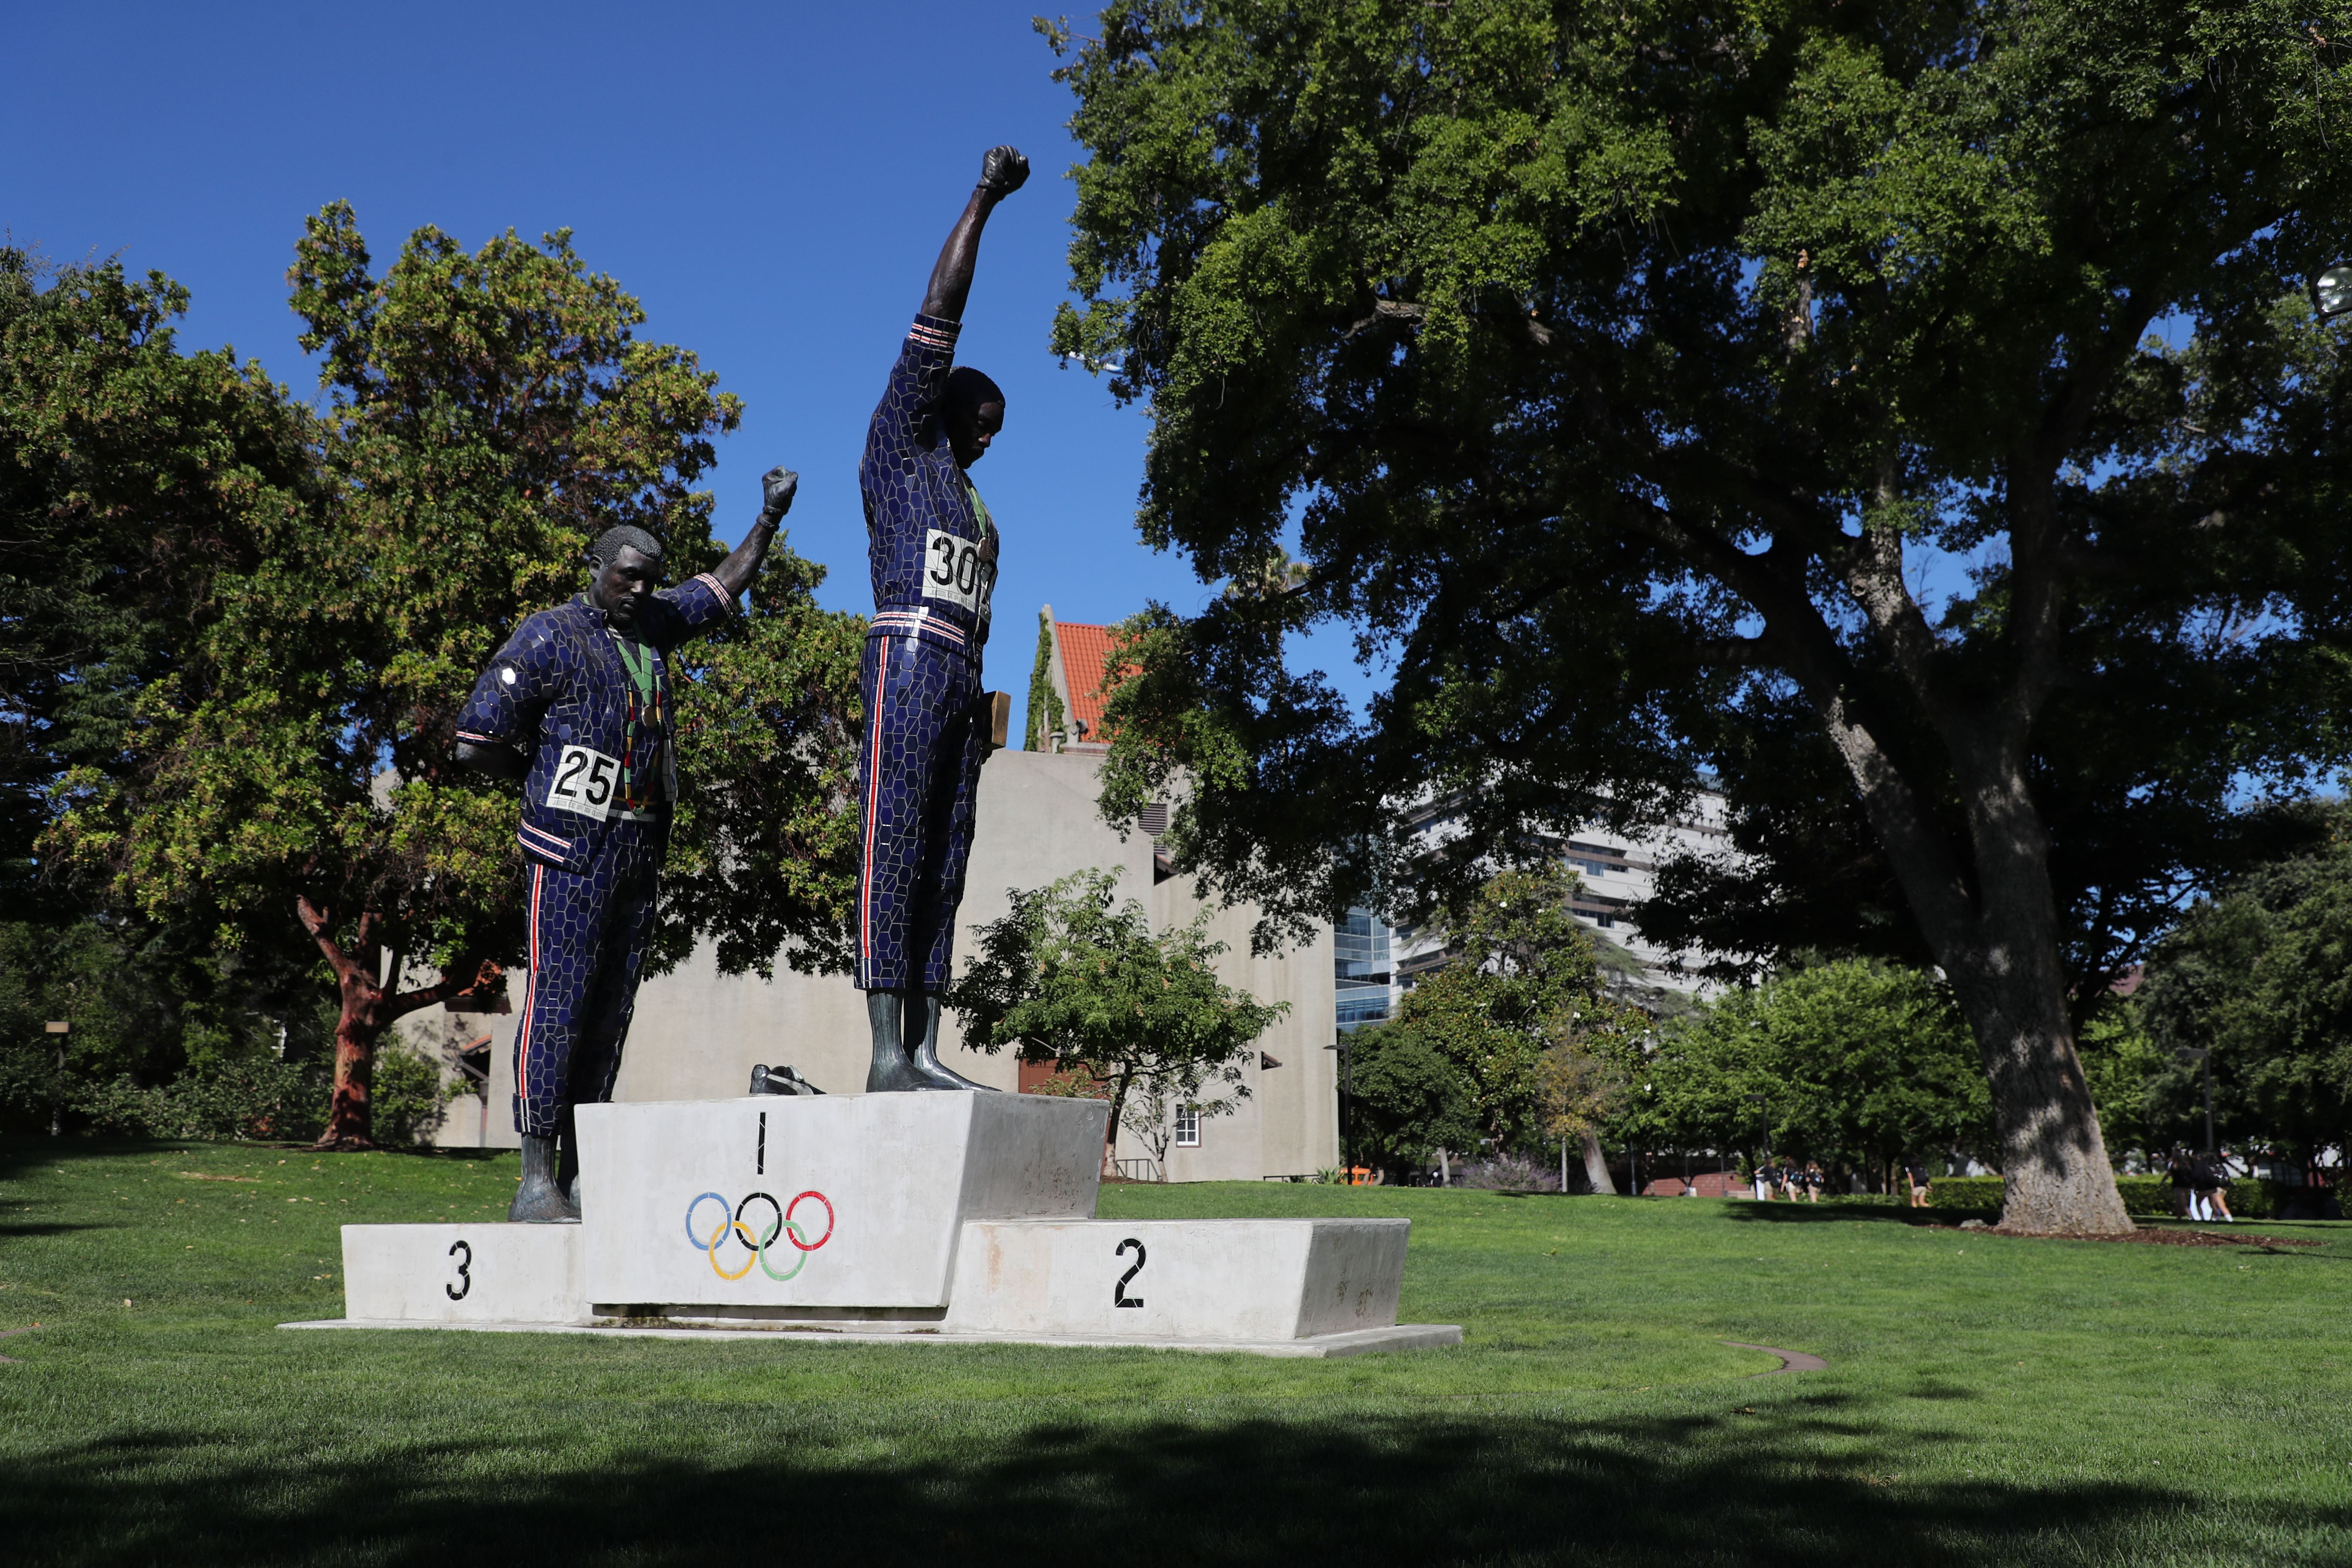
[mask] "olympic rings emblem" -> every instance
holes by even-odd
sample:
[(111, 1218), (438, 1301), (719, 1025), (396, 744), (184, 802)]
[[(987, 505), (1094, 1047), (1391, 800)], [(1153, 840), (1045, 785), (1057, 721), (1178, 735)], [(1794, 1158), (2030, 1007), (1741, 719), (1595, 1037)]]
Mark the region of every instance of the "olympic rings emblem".
[[(755, 1264), (767, 1278), (782, 1281), (795, 1278), (807, 1262), (807, 1255), (824, 1246), (835, 1230), (835, 1210), (826, 1195), (813, 1190), (802, 1192), (784, 1205), (765, 1192), (754, 1192), (731, 1207), (720, 1193), (706, 1192), (691, 1201), (685, 1217), (689, 1244), (707, 1254), (715, 1273), (724, 1279), (738, 1280), (748, 1275)], [(813, 1197), (826, 1210), (827, 1221), (824, 1233), (812, 1242), (793, 1216), (800, 1203)], [(780, 1272), (768, 1263), (769, 1249), (781, 1235), (800, 1253), (790, 1268)], [(751, 1255), (731, 1273), (720, 1264), (719, 1253), (730, 1236), (744, 1245)], [(744, 1222), (747, 1210), (756, 1202), (765, 1203), (771, 1209), (772, 1222), (756, 1239)], [(695, 1217), (700, 1205), (707, 1201), (719, 1203), (721, 1214), (706, 1240), (700, 1232)]]

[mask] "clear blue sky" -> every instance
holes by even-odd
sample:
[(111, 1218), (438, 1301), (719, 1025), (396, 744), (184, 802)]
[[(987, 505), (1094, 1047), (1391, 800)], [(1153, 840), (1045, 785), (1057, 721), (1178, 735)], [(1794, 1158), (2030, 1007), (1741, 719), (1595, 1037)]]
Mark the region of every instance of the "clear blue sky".
[(1181, 561), (1147, 551), (1132, 524), (1147, 424), (1077, 366), (1061, 370), (1045, 347), (1054, 306), (1067, 296), (1071, 99), (1024, 5), (719, 5), (664, 7), (477, 2), (373, 7), (243, 4), (12, 6), (0, 62), (0, 121), (16, 153), (0, 185), (0, 225), (59, 261), (119, 254), (131, 270), (162, 269), (194, 290), (184, 344), (231, 344), (306, 396), (316, 387), (286, 304), (284, 276), (303, 216), (339, 197), (351, 200), (381, 268), (413, 227), (434, 223), (470, 247), (509, 226), (527, 238), (569, 226), (581, 256), (644, 301), (646, 337), (690, 348), (748, 407), (713, 476), (721, 536), (735, 539), (759, 506), (759, 474), (779, 461), (802, 472), (791, 543), (831, 569), (829, 607), (870, 609), (856, 468), (865, 425), (942, 240), (992, 144), (1011, 141), (1031, 156), (1033, 179), (992, 218), (958, 357), (990, 372), (1008, 394), (1007, 431), (974, 474), (1007, 537), (987, 682), (1024, 692), (1040, 603), (1069, 620), (1110, 622), (1156, 596), (1189, 614), (1209, 595)]

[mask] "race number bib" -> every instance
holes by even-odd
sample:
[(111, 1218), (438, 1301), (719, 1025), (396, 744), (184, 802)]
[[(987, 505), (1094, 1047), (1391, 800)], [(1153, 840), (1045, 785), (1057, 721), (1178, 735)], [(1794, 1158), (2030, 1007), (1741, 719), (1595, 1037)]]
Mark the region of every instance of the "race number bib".
[(589, 748), (575, 745), (563, 748), (544, 803), (551, 809), (562, 809), (599, 821), (606, 820), (620, 780), (621, 765), (617, 759)]
[(994, 564), (982, 556), (982, 543), (934, 529), (927, 531), (923, 592), (926, 597), (953, 603), (979, 616), (986, 616), (994, 574)]

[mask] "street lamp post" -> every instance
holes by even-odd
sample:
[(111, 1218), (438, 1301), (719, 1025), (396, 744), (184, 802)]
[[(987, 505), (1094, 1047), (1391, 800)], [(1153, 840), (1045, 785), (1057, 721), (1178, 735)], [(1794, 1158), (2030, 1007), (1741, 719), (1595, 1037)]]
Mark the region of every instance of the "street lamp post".
[(61, 1135), (61, 1110), (67, 1070), (67, 1046), (78, 999), (78, 982), (68, 982), (68, 1018), (45, 1022), (45, 1033), (57, 1037), (56, 1076), (53, 1081), (50, 1136), (55, 1139)]

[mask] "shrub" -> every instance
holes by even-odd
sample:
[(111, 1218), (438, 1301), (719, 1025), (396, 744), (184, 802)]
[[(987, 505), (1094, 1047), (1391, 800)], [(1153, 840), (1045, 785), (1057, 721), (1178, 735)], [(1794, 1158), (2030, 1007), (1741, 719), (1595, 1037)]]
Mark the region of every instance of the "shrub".
[(95, 1131), (121, 1136), (212, 1140), (254, 1137), (307, 1140), (323, 1125), (329, 1076), (323, 1063), (302, 1064), (262, 1058), (191, 1068), (163, 1085), (143, 1089), (126, 1074), (103, 1083), (76, 1085), (68, 1107)]
[(376, 1049), (371, 1077), (373, 1137), (383, 1145), (412, 1145), (426, 1142), (439, 1127), (448, 1099), (439, 1064), (404, 1046), (386, 1040)]
[[(1931, 1184), (1930, 1203), (1939, 1208), (1997, 1209), (2002, 1202), (2003, 1180), (1998, 1176), (1977, 1177), (1938, 1177)], [(2116, 1184), (2127, 1214), (2138, 1217), (2169, 1216), (2174, 1214), (2171, 1184), (2165, 1175), (2117, 1176)], [(2228, 1186), (2228, 1204), (2238, 1217), (2274, 1217), (2280, 1211), (2283, 1197), (2276, 1183), (2242, 1178)]]
[(1463, 1184), (1466, 1186), (1491, 1190), (1559, 1191), (1559, 1181), (1556, 1171), (1527, 1156), (1505, 1153), (1464, 1167)]
[(1998, 1176), (1966, 1177), (1944, 1176), (1935, 1178), (1930, 1184), (1929, 1200), (1932, 1207), (1981, 1210), (1998, 1209), (2002, 1201), (2003, 1179)]

